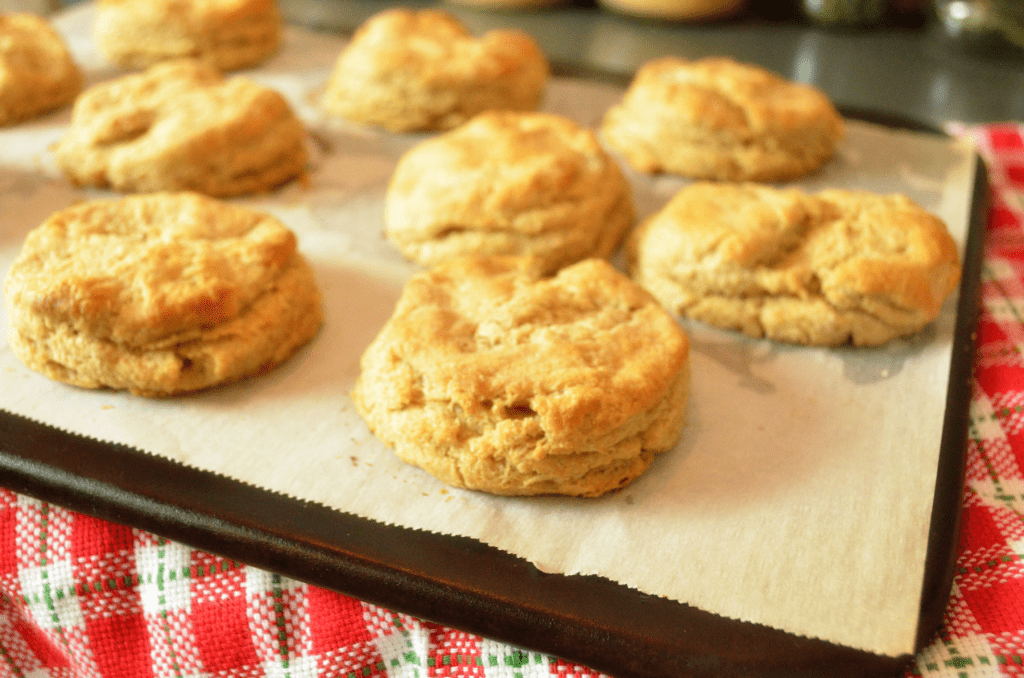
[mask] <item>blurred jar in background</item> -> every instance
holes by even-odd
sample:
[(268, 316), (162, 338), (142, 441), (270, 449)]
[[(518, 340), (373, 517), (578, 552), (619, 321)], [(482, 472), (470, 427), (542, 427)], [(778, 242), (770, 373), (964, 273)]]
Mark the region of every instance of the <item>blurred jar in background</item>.
[(816, 23), (833, 26), (865, 26), (879, 23), (885, 15), (888, 7), (888, 0), (802, 0), (802, 8), (805, 15)]
[(57, 11), (62, 3), (57, 0), (0, 0), (0, 13), (14, 13), (23, 12), (44, 15)]
[(802, 14), (816, 24), (828, 27), (845, 28), (918, 25), (924, 22), (927, 0), (800, 0)]
[(609, 10), (640, 17), (680, 21), (707, 21), (728, 18), (739, 12), (746, 5), (746, 0), (598, 0), (599, 4)]
[(445, 0), (451, 4), (474, 8), (502, 10), (503, 9), (536, 9), (550, 7), (563, 4), (563, 0)]
[(980, 47), (998, 47), (1003, 40), (1024, 49), (1024, 3), (1019, 0), (934, 0), (935, 13), (947, 35), (951, 38)]

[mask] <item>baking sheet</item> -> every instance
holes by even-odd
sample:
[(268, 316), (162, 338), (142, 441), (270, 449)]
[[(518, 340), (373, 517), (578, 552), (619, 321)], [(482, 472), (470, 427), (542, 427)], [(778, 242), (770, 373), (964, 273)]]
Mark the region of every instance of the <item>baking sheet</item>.
[[(309, 180), (271, 195), (237, 201), (275, 213), (297, 232), (325, 293), (328, 321), (321, 335), (293, 360), (265, 377), (184, 399), (154, 402), (106, 392), (84, 392), (53, 383), (23, 368), (3, 344), (0, 361), (5, 380), (0, 409), (100, 440), (113, 441), (186, 465), (385, 524), (465, 536), (521, 557), (546, 573), (595, 575), (716, 614), (891, 657), (913, 652), (917, 638), (936, 483), (954, 356), (957, 297), (948, 300), (939, 319), (919, 336), (878, 349), (819, 350), (780, 346), (688, 324), (693, 344), (693, 385), (688, 428), (680, 444), (628, 490), (597, 501), (550, 498), (506, 499), (453, 490), (402, 464), (369, 434), (347, 400), (359, 356), (386, 318), (405, 278), (414, 270), (381, 238), (380, 207), (387, 178), (399, 155), (423, 136), (384, 134), (324, 119), (313, 99), (342, 43), (340, 38), (290, 29), (281, 55), (246, 75), (282, 90), (308, 125), (314, 157)], [(943, 217), (966, 253), (977, 163), (970, 149), (940, 136), (851, 121), (850, 135), (835, 162), (802, 184), (810, 190), (837, 185), (906, 193)], [(7, 217), (0, 231), (0, 271), (5, 272), (25, 233), (55, 209), (104, 192), (74, 190), (61, 180), (46, 150), (67, 124), (67, 111), (0, 133), (0, 203)], [(558, 78), (544, 107), (593, 125), (622, 89), (591, 79)], [(87, 30), (89, 6), (63, 14), (57, 21), (93, 82), (114, 75), (93, 53)], [(677, 178), (631, 175), (641, 216), (655, 210), (682, 184)]]

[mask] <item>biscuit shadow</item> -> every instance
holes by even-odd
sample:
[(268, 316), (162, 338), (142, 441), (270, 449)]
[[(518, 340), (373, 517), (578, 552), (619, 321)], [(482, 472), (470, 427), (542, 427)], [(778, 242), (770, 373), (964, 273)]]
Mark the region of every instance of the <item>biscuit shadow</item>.
[(237, 72), (246, 76), (250, 73), (281, 73), (288, 74), (301, 73), (307, 70), (315, 70), (319, 80), (326, 81), (336, 60), (347, 40), (336, 34), (297, 30), (287, 26), (282, 35), (282, 42), (278, 50), (259, 63), (246, 69)]
[(764, 395), (774, 394), (776, 390), (775, 382), (768, 376), (761, 374), (759, 368), (775, 361), (779, 354), (780, 346), (771, 342), (728, 337), (716, 339), (705, 336), (699, 337), (690, 332), (690, 340), (691, 351), (702, 354), (730, 372), (735, 378), (735, 387)]
[(728, 510), (731, 505), (768, 504), (824, 474), (845, 473), (864, 453), (850, 413), (856, 413), (864, 389), (882, 389), (935, 342), (940, 332), (930, 325), (916, 335), (871, 348), (846, 347), (826, 348), (795, 346), (734, 335), (684, 323), (691, 337), (691, 367), (693, 372), (687, 426), (676, 448), (656, 458), (646, 475), (607, 501), (625, 503), (658, 513), (680, 510)]
[[(706, 374), (697, 374), (687, 411), (687, 425), (674, 448), (656, 457), (646, 474), (608, 501), (621, 502), (640, 515), (685, 515), (705, 512), (726, 514), (753, 505), (771, 505), (822, 472), (822, 461), (830, 454), (833, 435), (829, 422), (830, 403), (802, 393), (799, 381), (785, 376), (772, 378), (770, 390), (761, 389), (761, 382), (738, 383), (722, 390), (707, 384), (721, 374), (705, 369), (710, 359), (697, 359), (693, 369)], [(795, 427), (799, 428), (799, 435), (792, 434)]]
[(854, 384), (865, 385), (877, 383), (893, 377), (900, 373), (908, 362), (919, 356), (939, 335), (935, 326), (932, 322), (915, 335), (905, 338), (895, 339), (882, 346), (873, 348), (843, 347), (832, 350), (843, 361), (843, 378)]
[(650, 217), (662, 210), (675, 194), (694, 181), (686, 178), (669, 174), (649, 174), (635, 169), (630, 164), (614, 151), (610, 151), (611, 155), (615, 158), (631, 187), (637, 224), (641, 223)]
[(359, 361), (367, 346), (371, 343), (390, 316), (401, 291), (401, 282), (354, 266), (335, 265), (316, 262), (314, 271), (323, 296), (324, 323), (319, 332), (310, 342), (281, 364), (263, 374), (232, 384), (210, 390), (197, 395), (205, 404), (220, 407), (235, 407), (256, 399), (278, 399), (283, 401), (314, 396), (347, 399), (359, 372)]
[(48, 177), (39, 173), (29, 172), (22, 169), (0, 165), (0, 195), (3, 195), (3, 218), (0, 222), (0, 247), (5, 248), (20, 243), (27, 233), (38, 226), (54, 213), (70, 206), (83, 199), (84, 194), (65, 181)]
[(17, 133), (38, 133), (42, 132), (51, 133), (55, 136), (61, 136), (72, 121), (73, 104), (69, 103), (60, 107), (46, 111), (31, 118), (17, 123)]
[(579, 78), (555, 77), (550, 82), (540, 106), (541, 111), (563, 116), (572, 119), (584, 127), (598, 128), (608, 108), (620, 100), (624, 92), (623, 88), (617, 84)]
[(683, 321), (691, 338), (691, 389), (687, 426), (676, 448), (656, 458), (647, 473), (608, 502), (622, 502), (656, 514), (696, 510), (729, 511), (731, 507), (785, 501), (788, 493), (836, 474), (859, 479), (864, 472), (859, 465), (876, 455), (875, 429), (864, 430), (860, 419), (864, 406), (883, 418), (886, 401), (896, 406), (907, 385), (901, 373), (939, 340), (943, 332), (932, 323), (917, 334), (875, 347), (803, 347), (741, 336)]
[[(353, 122), (318, 111), (318, 119), (307, 122), (307, 130), (311, 138), (317, 145), (319, 150), (325, 153), (350, 153), (358, 155), (367, 155), (371, 154), (391, 157), (396, 160), (413, 147), (435, 135), (425, 132), (420, 133), (410, 132), (406, 133), (392, 132), (366, 124)], [(312, 99), (316, 94), (311, 91), (309, 105), (315, 105)]]
[[(596, 498), (551, 496), (502, 498), (498, 501), (529, 511), (592, 511), (595, 521), (612, 516), (624, 521), (677, 517), (680, 521), (703, 512), (725, 514), (754, 505), (770, 505), (821, 472), (821, 463), (829, 453), (829, 411), (833, 404), (802, 392), (799, 375), (758, 373), (785, 352), (800, 350), (759, 340), (702, 337), (696, 346), (691, 343), (691, 386), (684, 429), (674, 447), (655, 456), (648, 470), (625, 487)], [(798, 421), (799, 436), (788, 434)]]
[(765, 394), (773, 393), (776, 389), (772, 380), (758, 369), (769, 365), (783, 355), (806, 356), (809, 364), (820, 363), (827, 356), (838, 358), (842, 365), (842, 378), (854, 385), (867, 385), (876, 384), (897, 376), (907, 363), (919, 357), (940, 336), (933, 321), (914, 335), (892, 339), (881, 346), (861, 347), (849, 345), (834, 347), (801, 346), (731, 334), (711, 328), (698, 327), (695, 321), (680, 320), (690, 337), (692, 351), (708, 357), (735, 375), (737, 387)]

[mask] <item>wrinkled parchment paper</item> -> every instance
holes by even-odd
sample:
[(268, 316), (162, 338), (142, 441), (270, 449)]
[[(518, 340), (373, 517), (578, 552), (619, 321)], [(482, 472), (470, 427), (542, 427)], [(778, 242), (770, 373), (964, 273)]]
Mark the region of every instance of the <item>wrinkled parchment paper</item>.
[[(381, 522), (472, 537), (530, 560), (544, 571), (599, 575), (721, 615), (892, 656), (913, 651), (950, 361), (956, 298), (949, 298), (938, 320), (918, 336), (875, 349), (813, 349), (772, 344), (692, 324), (692, 385), (688, 426), (678, 445), (625, 490), (596, 500), (556, 498), (500, 498), (454, 489), (403, 463), (369, 433), (349, 400), (361, 353), (388, 317), (405, 279), (415, 270), (381, 237), (384, 188), (399, 155), (424, 137), (381, 133), (323, 118), (314, 101), (343, 42), (336, 37), (289, 28), (281, 54), (256, 70), (241, 73), (283, 91), (307, 125), (313, 158), (308, 182), (237, 202), (274, 213), (296, 232), (324, 292), (326, 324), (317, 338), (278, 370), (257, 379), (173, 400), (149, 401), (121, 393), (81, 390), (50, 381), (22, 366), (6, 345), (7, 315), (0, 315), (0, 408), (98, 439), (123, 443), (188, 465)], [(963, 249), (974, 170), (972, 150), (942, 137), (903, 132), (853, 121), (836, 161), (802, 184), (809, 190), (837, 186), (907, 194), (944, 219)], [(26, 233), (55, 210), (107, 192), (73, 189), (63, 180), (47, 150), (70, 120), (68, 109), (0, 132), (0, 273), (6, 273)], [(595, 81), (555, 79), (544, 107), (593, 126), (622, 90)], [(55, 20), (92, 83), (118, 74), (95, 54), (89, 34), (90, 6), (60, 14)], [(655, 210), (683, 183), (677, 178), (630, 174), (641, 217)]]

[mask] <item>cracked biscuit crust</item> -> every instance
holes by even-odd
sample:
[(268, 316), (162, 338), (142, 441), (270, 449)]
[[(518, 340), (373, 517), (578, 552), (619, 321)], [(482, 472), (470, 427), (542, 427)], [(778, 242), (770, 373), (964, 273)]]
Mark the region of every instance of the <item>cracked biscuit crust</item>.
[(813, 345), (879, 345), (897, 337), (913, 334), (935, 319), (945, 298), (955, 289), (960, 277), (960, 262), (955, 244), (942, 221), (902, 195), (880, 195), (848, 190), (826, 190), (811, 196), (796, 189), (779, 189), (753, 184), (695, 183), (681, 190), (660, 212), (652, 216), (635, 231), (627, 244), (631, 275), (672, 311), (709, 324), (783, 342)]
[(144, 71), (95, 85), (81, 94), (75, 103), (68, 131), (52, 148), (58, 164), (72, 183), (127, 192), (192, 191), (223, 197), (268, 191), (300, 175), (306, 164), (305, 129), (281, 94), (240, 76), (226, 78), (210, 66), (191, 60), (160, 63)]
[(421, 143), (400, 158), (386, 193), (384, 217), (386, 236), (408, 259), (431, 266), (451, 257), (468, 254), (533, 256), (537, 266), (548, 271), (588, 257), (606, 258), (616, 249), (635, 219), (631, 189), (614, 159), (602, 147), (594, 133), (562, 117), (540, 112), (485, 112), (463, 126)]
[(29, 13), (0, 14), (0, 125), (8, 125), (23, 121), (71, 102), (83, 87), (83, 76), (61, 37), (44, 19)]
[(463, 24), (449, 13), (436, 9), (415, 10), (396, 8), (376, 14), (358, 28), (351, 41), (339, 55), (322, 97), (322, 105), (328, 113), (359, 123), (379, 126), (395, 132), (440, 131), (453, 128), (485, 110), (535, 110), (542, 100), (549, 75), (549, 66), (545, 55), (530, 35), (514, 30), (492, 30), (478, 37), (471, 35)]
[(93, 33), (99, 51), (112, 62), (124, 68), (144, 68), (165, 60), (188, 58), (201, 60), (222, 71), (235, 70), (262, 62), (279, 49), (282, 33), (282, 23), (275, 0), (99, 0), (96, 6)]
[(843, 119), (826, 96), (812, 86), (787, 80), (764, 69), (725, 58), (709, 58), (693, 61), (667, 56), (647, 63), (639, 69), (621, 101), (608, 110), (600, 126), (603, 139), (637, 169), (651, 173), (667, 172), (691, 178), (737, 181), (778, 181), (796, 178), (817, 169), (832, 156), (844, 133)]
[(17, 357), (29, 367), (57, 381), (87, 388), (126, 389), (137, 395), (159, 397), (193, 391), (259, 374), (283, 361), (315, 335), (322, 322), (320, 296), (311, 268), (297, 251), (294, 234), (270, 216), (193, 193), (162, 193), (88, 202), (57, 212), (29, 234), (5, 281), (5, 296), (11, 323), (10, 345)]
[(684, 426), (689, 374), (688, 337), (650, 295), (601, 259), (584, 260), (545, 278), (523, 258), (469, 257), (452, 260), (413, 277), (405, 288), (393, 315), (362, 357), (362, 370), (352, 397), (371, 430), (402, 458), (451, 485), (502, 495), (556, 494), (594, 497), (624, 486), (645, 471), (655, 455), (674, 446)]

